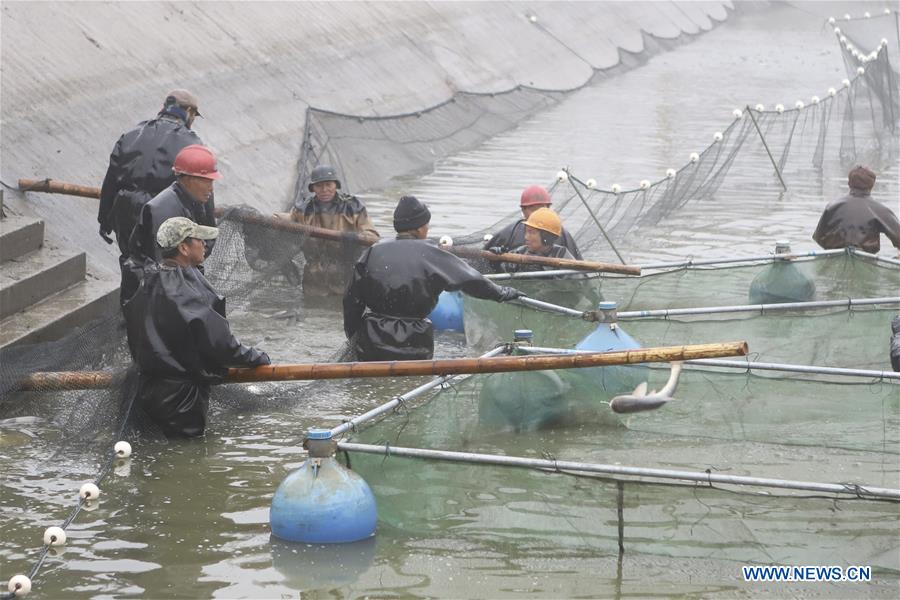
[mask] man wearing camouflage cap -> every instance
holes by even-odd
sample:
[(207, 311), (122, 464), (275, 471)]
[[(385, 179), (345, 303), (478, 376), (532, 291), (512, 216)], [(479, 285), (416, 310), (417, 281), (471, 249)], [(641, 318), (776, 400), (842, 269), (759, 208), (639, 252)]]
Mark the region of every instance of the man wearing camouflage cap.
[(205, 430), (211, 383), (221, 381), (230, 367), (253, 367), (271, 363), (268, 355), (255, 348), (243, 345), (233, 335), (225, 315), (225, 299), (217, 293), (197, 268), (204, 260), (205, 240), (216, 239), (218, 228), (199, 225), (185, 217), (173, 217), (162, 223), (156, 235), (163, 259), (161, 263), (147, 266), (140, 289), (124, 304), (129, 346), (140, 373), (138, 404), (168, 437), (199, 437)]
[(108, 235), (114, 231), (120, 251), (120, 267), (129, 256), (128, 242), (143, 205), (170, 185), (176, 179), (172, 169), (176, 155), (185, 147), (194, 144), (202, 144), (201, 139), (191, 128), (195, 118), (200, 116), (197, 97), (185, 89), (174, 89), (166, 95), (163, 105), (156, 118), (139, 123), (136, 127), (121, 135), (111, 153), (107, 172), (102, 185), (98, 217), (100, 236), (108, 243), (114, 243)]

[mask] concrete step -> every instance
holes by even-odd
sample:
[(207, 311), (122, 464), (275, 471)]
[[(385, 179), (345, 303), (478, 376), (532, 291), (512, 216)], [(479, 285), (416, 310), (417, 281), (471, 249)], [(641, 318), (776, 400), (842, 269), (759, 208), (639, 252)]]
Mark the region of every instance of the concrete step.
[(19, 216), (11, 216), (0, 219), (0, 262), (8, 261), (41, 248), (44, 236), (44, 223), (41, 219)]
[(86, 256), (84, 252), (74, 252), (48, 248), (46, 247), (1, 263), (0, 272), (0, 320), (24, 309), (85, 279), (86, 271)]
[(120, 313), (118, 302), (118, 280), (99, 278), (89, 271), (86, 279), (31, 306), (0, 321), (0, 348), (12, 345), (27, 344), (50, 341), (60, 338), (77, 328), (100, 316), (117, 317)]

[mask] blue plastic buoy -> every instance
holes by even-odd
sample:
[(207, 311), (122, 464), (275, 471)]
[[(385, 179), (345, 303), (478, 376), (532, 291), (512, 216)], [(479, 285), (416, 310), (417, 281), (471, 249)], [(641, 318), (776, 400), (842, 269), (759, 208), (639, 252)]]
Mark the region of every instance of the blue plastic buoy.
[[(574, 349), (578, 350), (598, 352), (607, 352), (642, 348), (641, 344), (621, 328), (616, 321), (616, 302), (601, 302), (598, 306), (598, 311), (604, 319), (595, 330), (579, 342)], [(610, 394), (617, 394), (632, 390), (637, 384), (646, 379), (644, 374), (645, 366), (629, 365), (597, 367), (585, 369), (585, 373), (589, 375), (603, 390)]]
[(445, 291), (441, 293), (437, 304), (429, 316), (435, 331), (464, 331), (463, 304), (462, 293), (454, 291), (450, 292)]
[(357, 474), (343, 467), (334, 457), (335, 446), (329, 430), (309, 430), (307, 438), (309, 457), (297, 470), (289, 474), (276, 490), (271, 504), (270, 519), (272, 534), (287, 541), (310, 543), (345, 543), (366, 539), (374, 534), (377, 520), (377, 514), (374, 496), (367, 483)]

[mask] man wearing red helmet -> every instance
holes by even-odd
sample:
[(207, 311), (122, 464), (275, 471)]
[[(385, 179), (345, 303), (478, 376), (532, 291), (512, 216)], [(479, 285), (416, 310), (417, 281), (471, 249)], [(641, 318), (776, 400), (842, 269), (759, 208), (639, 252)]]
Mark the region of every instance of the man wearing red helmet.
[[(538, 209), (551, 207), (552, 202), (550, 196), (544, 188), (535, 184), (526, 188), (521, 194), (520, 203), (523, 218), (505, 227), (494, 235), (485, 245), (484, 249), (497, 253), (505, 253), (525, 245), (525, 224), (528, 218)], [(557, 244), (566, 248), (574, 259), (581, 260), (582, 256), (574, 240), (563, 228), (558, 237)], [(503, 270), (502, 263), (492, 263), (492, 267), (499, 273)]]
[[(160, 225), (168, 219), (175, 217), (185, 217), (200, 225), (216, 226), (212, 202), (214, 181), (221, 179), (214, 154), (206, 146), (192, 145), (180, 150), (172, 166), (177, 180), (142, 207), (138, 224), (134, 227), (129, 244), (129, 257), (123, 269), (121, 296), (123, 303), (136, 290), (139, 283), (141, 270), (147, 262), (161, 262), (162, 256), (156, 237)], [(212, 239), (206, 245), (205, 255), (208, 256), (212, 249)]]

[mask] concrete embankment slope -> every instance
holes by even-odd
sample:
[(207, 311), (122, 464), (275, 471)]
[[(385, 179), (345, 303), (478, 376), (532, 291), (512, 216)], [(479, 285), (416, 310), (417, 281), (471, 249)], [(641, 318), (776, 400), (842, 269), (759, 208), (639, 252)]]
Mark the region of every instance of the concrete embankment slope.
[[(415, 111), (446, 100), (458, 91), (491, 92), (522, 85), (564, 90), (582, 85), (597, 68), (608, 68), (620, 62), (619, 50), (642, 52), (646, 34), (669, 39), (701, 33), (728, 17), (732, 2), (470, 2), (330, 3), (2, 2), (2, 179), (13, 185), (17, 178), (50, 178), (100, 186), (112, 146), (121, 132), (156, 114), (168, 89), (183, 86), (200, 95), (203, 118), (194, 127), (219, 157), (224, 179), (216, 188), (219, 204), (248, 203), (264, 210), (282, 208), (292, 194), (307, 106), (360, 115), (383, 115)], [(94, 200), (36, 194), (6, 193), (7, 212), (37, 216), (47, 222), (47, 235), (60, 244), (84, 249), (94, 261), (116, 272), (116, 250), (98, 238)]]

